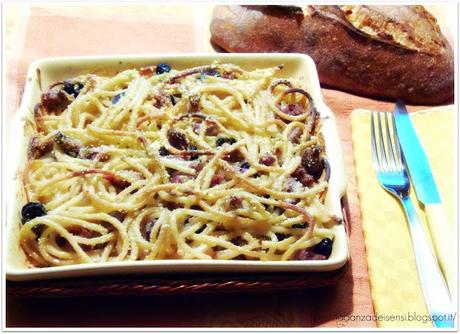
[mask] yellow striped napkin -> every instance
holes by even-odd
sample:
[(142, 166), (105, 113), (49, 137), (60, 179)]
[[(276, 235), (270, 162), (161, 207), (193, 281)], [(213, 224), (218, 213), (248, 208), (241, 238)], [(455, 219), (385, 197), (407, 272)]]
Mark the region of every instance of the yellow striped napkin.
[[(361, 210), (363, 231), (374, 307), (379, 327), (433, 327), (427, 318), (428, 314), (419, 282), (409, 231), (402, 208), (379, 184), (372, 166), (370, 138), (370, 110), (355, 110), (352, 114), (352, 137), (355, 166)], [(411, 114), (414, 125), (427, 155), (442, 198), (448, 219), (454, 225), (454, 212), (456, 178), (455, 173), (456, 140), (455, 129), (455, 106), (443, 106)], [(419, 216), (426, 228), (425, 214), (418, 208)], [(413, 188), (411, 192), (414, 203), (418, 203)]]

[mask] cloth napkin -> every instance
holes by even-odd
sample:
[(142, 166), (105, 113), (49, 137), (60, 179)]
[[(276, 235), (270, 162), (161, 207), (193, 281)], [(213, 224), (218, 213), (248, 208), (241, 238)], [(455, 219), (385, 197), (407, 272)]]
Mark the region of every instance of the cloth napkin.
[[(432, 325), (427, 319), (428, 313), (419, 281), (408, 227), (403, 210), (399, 203), (380, 186), (372, 166), (370, 132), (370, 111), (361, 109), (353, 112), (351, 117), (352, 125), (352, 139), (359, 198), (361, 206), (362, 223), (373, 301), (378, 327), (431, 327)], [(455, 128), (455, 106), (444, 106), (418, 112), (411, 113), (411, 117), (426, 153), (442, 198), (445, 210), (450, 223), (454, 224), (455, 168), (456, 145)], [(424, 213), (419, 205), (417, 209), (422, 222), (427, 228)], [(410, 193), (414, 203), (418, 203), (413, 188)]]

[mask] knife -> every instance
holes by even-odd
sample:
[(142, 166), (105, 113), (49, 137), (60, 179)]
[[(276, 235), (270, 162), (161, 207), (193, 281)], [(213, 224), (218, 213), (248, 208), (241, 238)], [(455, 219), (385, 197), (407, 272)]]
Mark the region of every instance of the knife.
[(429, 229), (433, 242), (439, 265), (443, 273), (449, 287), (451, 300), (455, 292), (457, 283), (455, 275), (456, 261), (456, 251), (454, 245), (456, 234), (453, 227), (448, 221), (445, 214), (435, 180), (431, 171), (430, 165), (410, 118), (403, 101), (398, 99), (393, 115), (394, 120), (399, 140), (409, 172), (418, 200), (423, 204)]

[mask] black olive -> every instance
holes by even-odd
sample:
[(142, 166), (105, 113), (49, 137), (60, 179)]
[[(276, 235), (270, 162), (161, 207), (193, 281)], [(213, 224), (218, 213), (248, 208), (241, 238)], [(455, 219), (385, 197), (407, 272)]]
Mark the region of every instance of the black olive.
[(275, 233), (276, 237), (277, 237), (278, 241), (281, 241), (287, 238), (288, 236), (288, 235), (281, 233)]
[(246, 242), (241, 236), (240, 236), (238, 236), (234, 238), (229, 241), (235, 245), (240, 246), (241, 246), (247, 243)]
[(159, 150), (159, 152), (160, 156), (164, 156), (169, 155), (169, 151), (163, 146), (161, 146)]
[(216, 146), (221, 146), (225, 143), (229, 143), (231, 145), (237, 142), (236, 141), (234, 138), (223, 137), (219, 137), (216, 141)]
[[(191, 154), (190, 156), (190, 160), (195, 160), (199, 158), (199, 155), (197, 154)], [(196, 151), (197, 149), (197, 147), (193, 145), (192, 144), (189, 148), (190, 151)]]
[(221, 146), (226, 142), (227, 138), (219, 137), (216, 141), (216, 146)]
[[(36, 202), (30, 202), (26, 204), (22, 208), (21, 212), (22, 218), (22, 222), (23, 224), (37, 217), (43, 216), (47, 214), (47, 212), (45, 208), (42, 203)], [(32, 226), (32, 230), (37, 237), (39, 237), (42, 233), (45, 227), (46, 226), (42, 224), (38, 224), (33, 227)]]
[(245, 170), (246, 170), (250, 168), (250, 164), (247, 162), (243, 162), (240, 167), (240, 169)]
[(210, 70), (206, 70), (204, 73), (207, 75), (212, 76), (219, 77), (221, 76), (219, 72), (215, 69), (208, 69)]
[(22, 218), (22, 222), (25, 223), (37, 217), (43, 216), (47, 214), (47, 213), (46, 209), (42, 203), (38, 202), (30, 202), (26, 204), (22, 208), (21, 212)]
[(125, 95), (125, 92), (122, 92), (120, 93), (116, 95), (115, 95), (111, 101), (112, 105), (113, 104), (119, 103), (117, 102), (119, 101), (121, 97)]
[(65, 81), (64, 84), (63, 89), (67, 94), (72, 95), (76, 98), (79, 94), (81, 90), (84, 86), (82, 83), (69, 81)]
[(152, 218), (148, 218), (146, 222), (145, 223), (145, 228), (144, 239), (145, 239), (149, 241), (151, 237), (152, 230), (157, 220)]
[(211, 69), (206, 70), (201, 72), (202, 79), (205, 75), (211, 76), (218, 77), (220, 77), (221, 76), (219, 72), (216, 70), (211, 68)]
[(196, 230), (195, 233), (198, 234), (204, 231), (204, 229), (208, 226), (205, 224), (203, 225)]
[(292, 228), (305, 228), (307, 227), (307, 223), (300, 223), (298, 224), (294, 224), (293, 223)]
[(332, 251), (333, 241), (329, 238), (324, 238), (321, 242), (314, 246), (314, 251), (319, 254), (329, 257)]
[(161, 63), (157, 65), (156, 70), (156, 74), (158, 74), (167, 73), (171, 71), (171, 69), (169, 65), (165, 63)]

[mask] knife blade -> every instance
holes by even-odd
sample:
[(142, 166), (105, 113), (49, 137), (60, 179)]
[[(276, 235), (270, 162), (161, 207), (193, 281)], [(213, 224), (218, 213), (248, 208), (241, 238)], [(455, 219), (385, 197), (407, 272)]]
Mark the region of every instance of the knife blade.
[(448, 284), (451, 295), (456, 291), (456, 252), (454, 248), (454, 241), (453, 236), (456, 235), (453, 227), (447, 220), (442, 204), (441, 198), (427, 157), (419, 139), (403, 101), (398, 99), (393, 115), (393, 118), (397, 134), (403, 154), (405, 162), (408, 168), (410, 177), (418, 200), (423, 204), (430, 233), (439, 264)]
[(431, 169), (430, 165), (424, 150), (420, 142), (404, 103), (404, 102), (398, 99), (394, 113), (394, 117), (399, 141), (403, 151), (405, 160), (408, 166), (411, 179), (417, 195), (418, 200), (424, 204), (437, 203), (441, 203), (441, 199)]

